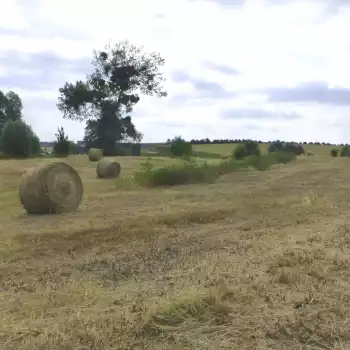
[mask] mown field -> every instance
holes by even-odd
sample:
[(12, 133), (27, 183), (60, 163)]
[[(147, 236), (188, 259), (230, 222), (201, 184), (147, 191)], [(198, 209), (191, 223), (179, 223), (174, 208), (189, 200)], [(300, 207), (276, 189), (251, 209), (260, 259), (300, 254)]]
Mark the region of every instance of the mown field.
[[(77, 213), (28, 217), (20, 206), (17, 192), (20, 179), (24, 170), (41, 162), (52, 162), (50, 158), (43, 159), (0, 161), (0, 349), (241, 349), (350, 349), (350, 185), (349, 180), (350, 162), (348, 158), (331, 158), (326, 146), (306, 146), (306, 150), (315, 153), (315, 157), (301, 157), (294, 163), (276, 166), (267, 171), (242, 171), (223, 176), (214, 184), (191, 185), (168, 188), (142, 189), (134, 184), (131, 176), (145, 158), (119, 157), (124, 177), (118, 180), (96, 180), (95, 164), (89, 162), (86, 156), (73, 156), (65, 160), (79, 172), (85, 187), (84, 199)], [(197, 151), (230, 154), (233, 145), (195, 145)], [(153, 161), (156, 167), (174, 163), (174, 159), (156, 157)]]

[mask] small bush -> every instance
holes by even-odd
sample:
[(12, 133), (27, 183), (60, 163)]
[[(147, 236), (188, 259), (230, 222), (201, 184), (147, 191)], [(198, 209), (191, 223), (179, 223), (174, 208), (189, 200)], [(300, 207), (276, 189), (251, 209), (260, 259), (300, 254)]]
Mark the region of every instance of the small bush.
[(68, 157), (70, 149), (70, 143), (68, 139), (68, 137), (65, 133), (63, 127), (59, 128), (58, 129), (58, 133), (55, 134), (56, 138), (56, 140), (53, 146), (53, 152), (55, 156), (60, 157)]
[(350, 157), (350, 149), (348, 145), (344, 145), (341, 149), (339, 155), (341, 157)]
[(31, 127), (21, 120), (8, 120), (5, 124), (2, 130), (0, 138), (0, 145), (1, 151), (5, 153), (9, 157), (26, 158), (33, 154), (34, 149), (36, 151), (38, 139), (34, 139), (36, 136), (32, 130)]
[(293, 153), (296, 155), (306, 154), (303, 145), (295, 143), (289, 142), (285, 143), (285, 142), (278, 141), (274, 141), (269, 145), (268, 150), (269, 153), (282, 152), (289, 153)]
[(273, 158), (275, 163), (278, 164), (286, 164), (288, 163), (296, 160), (296, 156), (294, 153), (282, 152), (274, 152), (269, 154), (269, 156)]
[(179, 136), (180, 137), (175, 137), (170, 143), (170, 150), (171, 154), (178, 157), (185, 156), (191, 156), (192, 154), (192, 144), (184, 140)]
[(70, 141), (69, 142), (69, 154), (71, 155), (75, 155), (79, 153), (79, 148), (78, 144), (74, 143), (76, 142)]
[(293, 153), (298, 156), (306, 153), (302, 145), (301, 144), (293, 143), (286, 143), (284, 150), (281, 150), (288, 153)]
[(339, 150), (337, 149), (331, 149), (330, 154), (332, 157), (337, 157), (339, 153)]
[(175, 165), (154, 169), (149, 161), (142, 165), (143, 170), (136, 172), (134, 178), (137, 183), (143, 186), (149, 187), (164, 186), (170, 186), (200, 183), (213, 183), (217, 179), (219, 175), (216, 168), (206, 165), (199, 166), (192, 164)]
[(283, 143), (280, 141), (275, 141), (271, 143), (268, 148), (268, 153), (280, 152), (284, 150), (284, 143)]
[(234, 172), (240, 168), (240, 166), (239, 162), (238, 162), (233, 159), (230, 159), (226, 161), (223, 161), (217, 165), (216, 166), (217, 171), (219, 175), (222, 175)]
[(244, 145), (237, 145), (233, 152), (233, 158), (237, 160), (241, 160), (248, 156), (245, 148)]
[(245, 159), (246, 166), (250, 166), (256, 169), (261, 171), (268, 170), (272, 165), (277, 164), (286, 164), (288, 163), (296, 160), (296, 156), (294, 153), (282, 152), (275, 152), (267, 154), (258, 156), (250, 156)]
[(251, 166), (257, 170), (263, 171), (269, 169), (272, 164), (274, 164), (273, 159), (267, 155), (262, 155), (258, 156), (254, 155), (252, 155), (246, 158), (246, 164), (249, 166)]
[(260, 156), (261, 152), (259, 146), (259, 144), (255, 141), (254, 141), (249, 140), (244, 142), (244, 143), (237, 146), (236, 147), (233, 152), (233, 158), (237, 160), (241, 160), (249, 156)]

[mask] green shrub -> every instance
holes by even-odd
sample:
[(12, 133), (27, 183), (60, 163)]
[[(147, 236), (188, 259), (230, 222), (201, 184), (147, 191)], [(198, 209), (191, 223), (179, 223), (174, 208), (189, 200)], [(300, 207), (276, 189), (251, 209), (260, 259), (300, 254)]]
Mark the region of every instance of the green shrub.
[(349, 145), (344, 145), (341, 149), (339, 155), (341, 157), (350, 157), (350, 149)]
[(284, 152), (275, 152), (268, 154), (274, 160), (275, 164), (286, 164), (288, 163), (296, 160), (296, 156), (294, 153)]
[(249, 156), (259, 156), (261, 153), (258, 142), (250, 140), (248, 140), (244, 142), (244, 143), (237, 146), (236, 147), (233, 152), (233, 158), (237, 160), (241, 160)]
[(198, 183), (214, 183), (216, 179), (222, 175), (245, 169), (252, 167), (260, 171), (268, 170), (273, 164), (287, 163), (296, 160), (296, 156), (294, 153), (280, 152), (275, 152), (263, 155), (251, 155), (241, 160), (236, 160), (231, 158), (218, 164), (210, 164), (198, 165), (194, 158), (190, 158), (181, 165), (174, 165), (155, 169), (149, 157), (146, 162), (141, 164), (141, 170), (135, 173), (134, 180), (139, 184), (146, 187), (167, 186), (171, 186)]
[(68, 141), (69, 145), (68, 150), (69, 148), (69, 154), (74, 155), (78, 154), (79, 152), (79, 148), (78, 144), (72, 141)]
[(284, 150), (284, 143), (280, 141), (275, 141), (271, 143), (268, 148), (268, 153), (280, 152)]
[(8, 120), (5, 124), (2, 130), (0, 138), (0, 150), (4, 153), (9, 157), (27, 158), (35, 152), (37, 151), (37, 145), (38, 139), (32, 130), (31, 127), (21, 120)]
[(256, 169), (257, 170), (263, 171), (269, 169), (272, 164), (275, 164), (273, 158), (268, 156), (269, 155), (259, 155), (261, 156), (254, 155), (250, 155), (252, 156), (248, 156), (245, 161), (247, 165), (252, 167)]
[(228, 159), (227, 161), (223, 161), (216, 165), (216, 168), (219, 175), (222, 175), (234, 172), (240, 168), (240, 166), (239, 162), (238, 162), (233, 159)]
[(41, 154), (41, 150), (40, 139), (34, 134), (32, 135), (31, 144), (31, 150), (30, 154), (33, 156), (40, 156)]
[(152, 158), (148, 157), (146, 161), (140, 164), (140, 166), (143, 172), (149, 172), (153, 170), (154, 168), (154, 166), (152, 162)]
[(330, 155), (333, 157), (337, 157), (339, 153), (339, 150), (334, 148), (332, 150), (331, 148)]
[(70, 140), (69, 142), (68, 137), (65, 133), (63, 127), (59, 128), (58, 129), (58, 133), (55, 134), (56, 138), (56, 140), (54, 143), (53, 148), (53, 152), (55, 156), (60, 157), (68, 157), (70, 149)]
[(269, 145), (268, 149), (268, 153), (282, 152), (289, 153), (293, 153), (296, 155), (306, 154), (303, 145), (295, 143), (289, 142), (285, 143), (285, 142), (278, 141), (274, 141)]
[(286, 143), (284, 150), (281, 150), (288, 153), (293, 153), (298, 156), (299, 155), (305, 154), (305, 151), (303, 145), (295, 143)]
[(219, 175), (216, 168), (211, 166), (205, 165), (197, 166), (199, 165), (185, 163), (181, 165), (175, 165), (154, 169), (152, 163), (147, 162), (142, 165), (142, 170), (135, 173), (134, 178), (137, 183), (143, 186), (149, 187), (164, 186), (170, 186), (200, 183), (213, 183), (217, 179)]
[(256, 169), (261, 171), (268, 170), (272, 165), (277, 164), (286, 164), (288, 163), (296, 160), (296, 156), (294, 153), (282, 152), (274, 152), (270, 153), (258, 156), (250, 156), (245, 159), (246, 166), (250, 166)]
[(237, 160), (239, 160), (243, 159), (248, 156), (245, 148), (244, 145), (237, 145), (233, 152), (233, 158)]
[(170, 143), (170, 149), (169, 149), (172, 155), (179, 157), (184, 156), (191, 156), (192, 154), (192, 144), (188, 142), (187, 142), (179, 136), (180, 137), (175, 137)]

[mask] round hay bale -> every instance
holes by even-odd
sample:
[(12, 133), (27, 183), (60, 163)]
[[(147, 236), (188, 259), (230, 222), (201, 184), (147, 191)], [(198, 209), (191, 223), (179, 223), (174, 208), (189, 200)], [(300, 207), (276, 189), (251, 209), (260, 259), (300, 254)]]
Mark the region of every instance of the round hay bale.
[(90, 161), (99, 161), (103, 156), (103, 151), (102, 149), (92, 148), (89, 151), (88, 156)]
[(23, 176), (20, 184), (19, 191), (20, 202), (28, 214), (42, 214), (55, 213), (74, 212), (78, 207), (82, 199), (84, 190), (82, 181), (78, 173), (68, 164), (61, 162), (55, 162), (50, 164), (29, 170)]
[(96, 169), (97, 177), (100, 178), (106, 178), (104, 179), (111, 178), (115, 178), (119, 177), (121, 170), (121, 166), (118, 162), (110, 160), (106, 158), (102, 158), (98, 163)]

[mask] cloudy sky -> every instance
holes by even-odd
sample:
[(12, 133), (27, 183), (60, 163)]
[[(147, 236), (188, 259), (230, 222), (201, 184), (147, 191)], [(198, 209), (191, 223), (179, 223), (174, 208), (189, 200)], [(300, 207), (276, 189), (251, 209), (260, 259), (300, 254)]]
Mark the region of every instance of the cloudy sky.
[(63, 126), (71, 139), (78, 140), (83, 138), (84, 123), (65, 121), (56, 107), (58, 90), (66, 82), (84, 78), (91, 69), (92, 49), (103, 49), (107, 43), (128, 39), (132, 44), (144, 46), (145, 50), (158, 52), (167, 60), (163, 71), (167, 78), (166, 88), (169, 94), (166, 99), (142, 98), (133, 114), (135, 125), (145, 134), (144, 142), (161, 141), (180, 134), (185, 138), (249, 138), (267, 140), (273, 139), (342, 142), (350, 142), (350, 0), (179, 0), (175, 1), (155, 0), (103, 0), (95, 1), (71, 0), (7, 0), (1, 5), (0, 18), (0, 91), (16, 91), (23, 98), (25, 118), (43, 141), (52, 141), (58, 126)]

